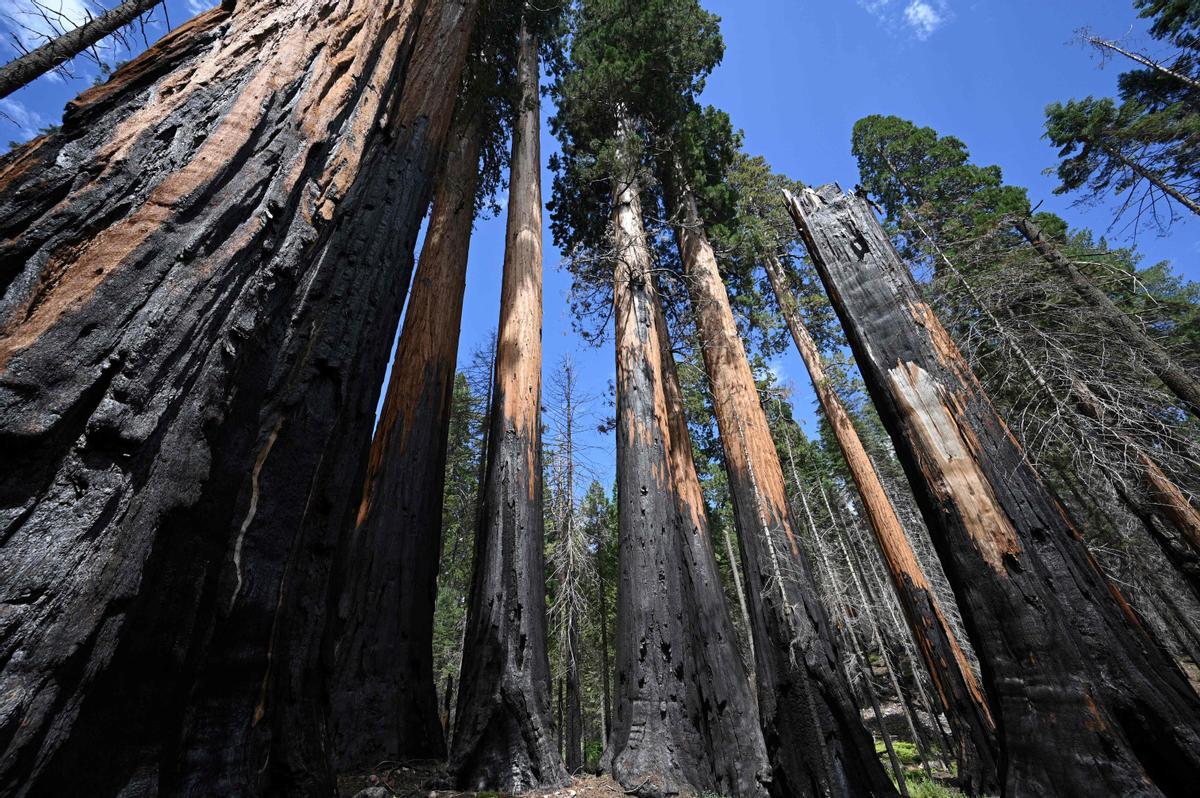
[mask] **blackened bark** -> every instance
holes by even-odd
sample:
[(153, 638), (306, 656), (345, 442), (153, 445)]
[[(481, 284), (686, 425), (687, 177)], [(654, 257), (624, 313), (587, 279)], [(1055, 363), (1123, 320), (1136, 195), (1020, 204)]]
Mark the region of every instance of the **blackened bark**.
[(1087, 278), (1070, 259), (1063, 255), (1055, 243), (1046, 236), (1031, 218), (1022, 218), (1013, 223), (1015, 227), (1049, 264), (1067, 278), (1073, 288), (1114, 331), (1133, 349), (1141, 353), (1150, 369), (1193, 416), (1200, 419), (1200, 381), (1181, 367), (1160, 344), (1152, 340), (1140, 326), (1118, 308), (1106, 294)]
[[(164, 0), (125, 0), (118, 5), (7, 63), (0, 70), (0, 100), (91, 47), (104, 38), (133, 21)], [(233, 0), (227, 0), (223, 5), (232, 8)]]
[(611, 732), (612, 709), (610, 679), (611, 666), (609, 652), (608, 626), (607, 619), (607, 580), (604, 574), (603, 559), (598, 557), (597, 571), (599, 584), (599, 606), (600, 620), (601, 674), (603, 725), (603, 741), (606, 749)]
[(975, 751), (958, 750), (960, 778), (968, 778), (975, 793), (996, 789), (998, 751), (994, 723), (981, 689), (954, 634), (946, 620), (930, 584), (847, 411), (825, 373), (820, 353), (805, 325), (781, 264), (769, 256), (763, 264), (783, 315), (811, 379), (819, 401), (852, 476), (910, 630), (943, 707), (961, 742)]
[(522, 93), (513, 133), (508, 220), (482, 524), (477, 534), (475, 568), (471, 590), (450, 767), (462, 788), (516, 791), (565, 783), (567, 777), (555, 745), (548, 656), (545, 587), (541, 432), (542, 220), (537, 41), (522, 28), (518, 69)]
[(1, 482), (4, 611), (0, 681), (0, 792), (24, 796), (92, 794), (330, 795), (332, 785), (321, 724), (325, 697), (317, 660), (332, 548), (357, 504), (378, 389), (410, 274), (411, 252), (450, 115), (471, 25), (457, 2), (247, 2), (199, 16), (69, 105), (62, 129), (0, 160), (0, 440), (6, 453)]
[(717, 264), (690, 193), (683, 193), (679, 241), (712, 394), (740, 539), (744, 577), (751, 606), (761, 722), (773, 771), (772, 792), (776, 795), (887, 795), (895, 793), (875, 752), (839, 663), (839, 655), (806, 557), (800, 548), (796, 525), (787, 498), (782, 468)]
[(446, 749), (437, 707), (433, 669), (433, 620), (437, 586), (447, 441), (467, 266), (478, 184), (481, 134), (477, 115), (460, 107), (437, 178), (434, 203), (393, 364), (387, 394), (371, 448), (365, 485), (355, 527), (340, 551), (340, 596), (330, 691), (330, 731), (334, 763), (340, 772), (368, 768), (384, 760), (445, 758)]
[(572, 615), (567, 633), (568, 649), (566, 687), (565, 764), (571, 774), (577, 773), (582, 769), (583, 763), (582, 735), (583, 737), (580, 668), (580, 644), (577, 620)]
[(617, 398), (617, 464), (619, 531), (615, 692), (615, 714), (602, 765), (628, 790), (644, 795), (713, 791), (734, 796), (761, 796), (769, 776), (760, 733), (721, 589), (679, 397), (674, 418), (669, 411), (674, 369), (653, 283), (636, 179), (614, 179), (613, 204)]
[(1002, 782), (1008, 795), (1187, 795), (1200, 778), (1200, 701), (1175, 666), (1149, 637), (1118, 591), (1105, 580), (1074, 527), (1026, 459), (932, 311), (921, 300), (911, 277), (867, 205), (833, 185), (787, 200), (805, 244), (842, 323), (871, 396), (893, 440), (954, 589), (982, 666), (984, 684), (1000, 728)]

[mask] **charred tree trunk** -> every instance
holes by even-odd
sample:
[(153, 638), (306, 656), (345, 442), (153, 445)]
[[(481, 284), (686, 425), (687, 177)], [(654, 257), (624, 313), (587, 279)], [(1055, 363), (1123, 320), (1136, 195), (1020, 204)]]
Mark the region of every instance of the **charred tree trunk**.
[(890, 794), (894, 791), (879, 761), (838, 662), (838, 655), (806, 556), (802, 553), (787, 498), (782, 469), (726, 292), (693, 198), (685, 191), (679, 241), (712, 393), (741, 543), (744, 578), (752, 605), (761, 722), (773, 770), (772, 791), (778, 795), (839, 795)]
[(566, 688), (566, 727), (565, 731), (566, 747), (564, 758), (568, 771), (573, 774), (579, 772), (583, 765), (582, 737), (583, 733), (581, 695), (579, 635), (576, 620), (572, 618), (568, 630), (568, 654)]
[(4, 596), (0, 792), (23, 796), (90, 794), (330, 795), (332, 785), (322, 731), (324, 690), (318, 658), (335, 539), (352, 522), (365, 468), (378, 390), (411, 271), (411, 253), (447, 129), (474, 16), (474, 3), (403, 0), (375, 2), (248, 1), (196, 17), (68, 106), (62, 129), (0, 159), (0, 440), (6, 453), (0, 487), (4, 529), (0, 576)]
[(982, 664), (985, 685), (1001, 731), (1002, 782), (1008, 795), (1187, 795), (1200, 777), (1200, 701), (1172, 662), (1148, 636), (1118, 591), (1106, 581), (1067, 517), (1023, 455), (931, 309), (922, 302), (909, 273), (866, 204), (831, 185), (787, 202), (843, 326), (872, 398), (894, 442), (959, 601)]
[(542, 224), (538, 42), (522, 27), (517, 69), (522, 93), (513, 130), (507, 230), (484, 499), (484, 517), (476, 538), (476, 553), (456, 717), (456, 729), (450, 765), (461, 788), (490, 789), (513, 792), (565, 783), (566, 775), (555, 744), (547, 643), (541, 433)]
[(598, 558), (597, 576), (599, 583), (599, 603), (600, 623), (601, 671), (603, 738), (604, 745), (607, 750), (612, 727), (612, 708), (610, 679), (611, 665), (609, 654), (609, 645), (607, 615), (607, 581), (603, 572), (602, 559)]
[[(165, 0), (126, 0), (120, 4), (77, 27), (60, 35), (0, 67), (0, 100), (91, 47), (107, 36), (126, 26)], [(223, 0), (222, 5), (226, 11), (234, 6), (233, 0)]]
[(1129, 346), (1142, 354), (1151, 370), (1192, 415), (1200, 420), (1200, 382), (1175, 362), (1168, 352), (1148, 336), (1142, 328), (1114, 304), (1109, 297), (1087, 278), (1070, 259), (1065, 256), (1030, 218), (1020, 218), (1014, 224), (1017, 230), (1036, 250), (1048, 264), (1065, 276), (1073, 288), (1122, 339)]
[(447, 442), (468, 256), (478, 184), (481, 132), (476, 115), (460, 108), (437, 180), (432, 211), (392, 369), (389, 387), (373, 440), (357, 523), (343, 550), (340, 601), (330, 691), (330, 734), (335, 765), (342, 771), (367, 768), (381, 761), (404, 758), (437, 759), (445, 757), (444, 736), (439, 722), (433, 671), (433, 621), (441, 543), (442, 506)]
[(676, 383), (657, 297), (651, 273), (650, 253), (644, 232), (637, 180), (629, 176), (613, 180), (614, 276), (617, 394), (619, 553), (616, 646), (616, 713), (602, 765), (628, 790), (644, 796), (713, 790), (731, 796), (762, 796), (768, 774), (760, 734), (721, 589)]
[(971, 779), (978, 791), (995, 790), (998, 754), (994, 723), (980, 687), (946, 618), (849, 415), (826, 375), (819, 350), (805, 326), (781, 264), (770, 256), (763, 263), (784, 317), (807, 370), (824, 413), (854, 481), (904, 613), (910, 631), (936, 688), (937, 694), (961, 742), (972, 747), (975, 752), (959, 751), (960, 776), (966, 776), (965, 765), (971, 763)]

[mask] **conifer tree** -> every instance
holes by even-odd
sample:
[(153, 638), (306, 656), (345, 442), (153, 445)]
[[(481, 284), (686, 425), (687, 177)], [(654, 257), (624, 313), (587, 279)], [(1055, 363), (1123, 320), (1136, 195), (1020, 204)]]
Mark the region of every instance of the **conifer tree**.
[(411, 273), (412, 250), (447, 130), (475, 16), (474, 2), (291, 2), (247, 0), (199, 15), (70, 104), (60, 130), (13, 151), (0, 162), (0, 219), (5, 297), (0, 313), (0, 432), (6, 455), (0, 487), (7, 524), (1, 582), (17, 602), (7, 620), (1, 685), (7, 703), (0, 720), (0, 791), (34, 795), (168, 793), (330, 795), (320, 650), (332, 549), (351, 521), (364, 474), (378, 389)]
[[(647, 154), (680, 121), (722, 50), (714, 19), (689, 0), (656, 0), (635, 6), (609, 0), (582, 3), (575, 24), (570, 67), (555, 84), (558, 113), (552, 123), (564, 149), (557, 161), (553, 213), (555, 237), (573, 260), (576, 283), (583, 291), (612, 296), (617, 358), (616, 401), (620, 579), (617, 592), (616, 667), (613, 727), (602, 763), (628, 789), (650, 794), (712, 790), (739, 796), (761, 795), (769, 776), (746, 679), (735, 649), (729, 616), (722, 597), (699, 488), (675, 398), (669, 398), (670, 345), (661, 312), (641, 205), (650, 185)], [(585, 297), (575, 305), (582, 312), (601, 307)]]

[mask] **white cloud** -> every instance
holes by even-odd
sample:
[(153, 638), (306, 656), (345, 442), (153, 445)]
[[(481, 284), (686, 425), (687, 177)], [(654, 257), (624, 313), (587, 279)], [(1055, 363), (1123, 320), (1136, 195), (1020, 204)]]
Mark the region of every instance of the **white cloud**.
[(11, 98), (0, 99), (0, 122), (12, 127), (19, 133), (21, 138), (28, 139), (36, 135), (39, 129), (45, 126), (46, 122), (45, 118), (30, 109), (20, 102)]
[(943, 3), (938, 3), (938, 9), (925, 0), (912, 0), (906, 8), (904, 14), (905, 21), (912, 29), (918, 39), (925, 40), (946, 22)]
[(948, 0), (908, 0), (906, 5), (903, 0), (857, 0), (858, 5), (885, 27), (895, 31), (905, 31), (920, 41), (924, 41), (951, 19), (952, 15), (949, 6)]
[(187, 7), (190, 14), (194, 16), (211, 9), (216, 5), (216, 0), (188, 0)]

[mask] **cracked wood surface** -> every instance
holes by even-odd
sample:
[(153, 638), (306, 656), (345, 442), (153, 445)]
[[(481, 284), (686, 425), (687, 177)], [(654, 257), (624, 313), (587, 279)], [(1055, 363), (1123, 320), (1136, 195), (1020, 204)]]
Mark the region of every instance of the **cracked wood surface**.
[(787, 200), (790, 210), (847, 335), (870, 394), (894, 442), (963, 613), (965, 623), (981, 662), (984, 686), (997, 721), (1003, 754), (1001, 780), (1007, 796), (1075, 795), (1184, 796), (1200, 777), (1200, 701), (1175, 666), (1142, 629), (1132, 609), (1102, 574), (1073, 525), (1026, 458), (937, 319), (920, 298), (910, 274), (866, 204), (832, 185)]
[(982, 789), (996, 789), (998, 755), (995, 725), (983, 692), (916, 556), (907, 535), (858, 434), (842, 402), (826, 374), (819, 349), (804, 324), (781, 262), (769, 256), (763, 264), (789, 330), (808, 372), (816, 394), (853, 479), (914, 640), (932, 680), (940, 702), (960, 738), (960, 745), (969, 745), (972, 750), (959, 749), (960, 777), (967, 770), (976, 771), (969, 776)]

